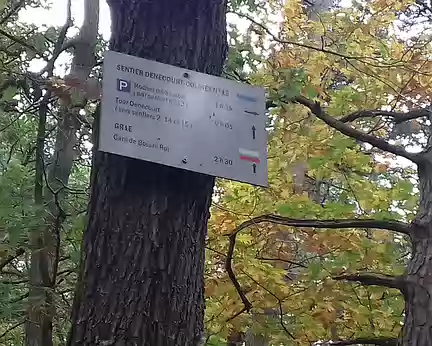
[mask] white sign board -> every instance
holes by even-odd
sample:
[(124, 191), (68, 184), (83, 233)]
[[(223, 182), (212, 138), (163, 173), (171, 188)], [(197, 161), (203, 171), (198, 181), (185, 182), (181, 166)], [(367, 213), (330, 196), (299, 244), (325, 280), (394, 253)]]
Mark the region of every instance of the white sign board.
[(112, 51), (106, 51), (104, 59), (102, 110), (100, 126), (99, 150), (120, 155), (165, 165), (262, 186), (268, 186), (267, 162), (267, 140), (265, 108), (265, 95), (263, 89), (217, 77)]

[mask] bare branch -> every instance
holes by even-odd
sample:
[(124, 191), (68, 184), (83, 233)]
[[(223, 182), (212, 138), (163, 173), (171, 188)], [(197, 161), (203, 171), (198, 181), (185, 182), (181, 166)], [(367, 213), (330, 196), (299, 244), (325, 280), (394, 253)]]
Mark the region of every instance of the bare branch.
[(229, 236), (231, 237), (235, 234), (248, 227), (262, 223), (267, 222), (282, 225), (298, 227), (304, 227), (327, 228), (331, 229), (356, 228), (380, 229), (393, 231), (408, 235), (411, 233), (411, 228), (409, 224), (397, 221), (387, 220), (361, 219), (343, 219), (325, 220), (303, 219), (296, 219), (270, 214), (266, 214), (251, 219), (240, 224)]
[(16, 285), (26, 283), (28, 283), (28, 279), (21, 279), (23, 280), (9, 281), (1, 281), (2, 284), (7, 285)]
[(307, 268), (307, 266), (303, 264), (297, 262), (284, 259), (278, 258), (273, 258), (257, 257), (257, 259), (265, 261), (278, 261), (290, 264), (294, 266), (305, 268)]
[(244, 312), (247, 312), (248, 310), (248, 309), (245, 305), (241, 310), (230, 317), (224, 322), (226, 323), (234, 319), (240, 315)]
[(0, 21), (0, 26), (4, 24), (15, 14), (25, 5), (25, 0), (22, 0), (16, 4)]
[(31, 50), (41, 57), (42, 59), (46, 60), (46, 58), (42, 52), (41, 52), (36, 48), (30, 44), (24, 39), (20, 38), (18, 38), (7, 32), (2, 29), (0, 29), (0, 35), (2, 35), (6, 37), (12, 41), (25, 47)]
[(29, 292), (28, 292), (24, 294), (22, 294), (22, 295), (15, 298), (8, 303), (9, 304), (13, 304), (21, 301), (29, 297)]
[(252, 306), (250, 302), (247, 298), (236, 277), (232, 268), (232, 263), (233, 255), (235, 247), (236, 237), (238, 232), (235, 232), (229, 236), (229, 245), (225, 264), (225, 268), (227, 272), (229, 277), (237, 291), (244, 306), (243, 310), (239, 314), (245, 311), (249, 311)]
[(330, 341), (325, 343), (321, 343), (320, 346), (339, 346), (360, 345), (365, 345), (388, 346), (396, 346), (397, 344), (397, 339), (395, 338), (356, 338), (358, 339), (344, 340), (334, 341)]
[(9, 255), (6, 259), (1, 262), (0, 263), (0, 271), (10, 263), (17, 258), (25, 253), (25, 250), (22, 248), (18, 248), (20, 249), (17, 249), (14, 255)]
[(18, 271), (8, 270), (2, 270), (1, 272), (2, 274), (15, 276), (20, 278), (25, 277), (27, 276), (23, 273)]
[(349, 114), (343, 117), (339, 118), (339, 122), (340, 121), (344, 123), (353, 121), (362, 118), (371, 118), (379, 116), (391, 117), (396, 124), (415, 119), (423, 117), (427, 117), (430, 115), (430, 111), (426, 109), (418, 109), (407, 112), (398, 112), (379, 110), (369, 110), (357, 111)]
[(278, 37), (278, 36), (271, 32), (269, 28), (255, 20), (253, 17), (247, 14), (233, 11), (228, 11), (228, 13), (232, 13), (240, 17), (247, 19), (251, 22), (259, 27), (263, 30), (275, 41), (282, 44), (286, 44), (298, 46), (304, 48), (313, 50), (326, 53), (340, 57), (344, 59), (349, 59), (360, 60), (368, 57), (356, 56), (348, 56), (338, 52), (330, 50), (320, 47), (309, 45), (294, 41), (285, 40)]
[[(376, 67), (383, 68), (398, 67), (402, 69), (410, 71), (419, 73), (419, 71), (415, 71), (406, 67), (403, 60), (401, 60), (388, 63), (384, 63), (376, 57), (370, 56), (354, 56), (346, 55), (336, 51), (325, 48), (324, 45), (318, 46), (311, 45), (279, 38), (276, 34), (272, 33), (270, 29), (263, 24), (259, 22), (251, 16), (247, 14), (234, 11), (229, 11), (226, 13), (232, 13), (236, 15), (241, 18), (245, 18), (257, 26), (265, 32), (275, 41), (281, 44), (287, 45), (291, 45), (300, 47), (328, 54), (339, 57), (343, 59), (348, 62), (353, 60), (360, 61), (371, 66)], [(431, 74), (425, 73), (423, 74), (428, 76)]]
[(407, 152), (404, 147), (392, 145), (384, 140), (356, 129), (330, 116), (324, 112), (321, 106), (318, 102), (314, 102), (301, 96), (297, 96), (293, 101), (301, 104), (309, 108), (312, 112), (314, 114), (328, 125), (342, 133), (352, 138), (354, 138), (363, 142), (368, 143), (375, 147), (393, 154), (404, 157), (419, 165), (423, 160), (421, 155)]
[(289, 331), (285, 325), (283, 318), (284, 314), (283, 308), (282, 305), (282, 301), (279, 297), (264, 286), (262, 285), (250, 275), (244, 271), (242, 271), (245, 275), (257, 285), (263, 289), (277, 300), (279, 309), (279, 323), (287, 335), (288, 335), (293, 339), (295, 339), (294, 335)]
[(343, 280), (357, 282), (361, 283), (362, 285), (371, 286), (371, 285), (399, 289), (402, 293), (405, 289), (406, 285), (405, 277), (401, 276), (395, 276), (380, 274), (347, 274), (345, 275), (341, 275), (333, 277), (333, 280), (341, 281)]
[(68, 48), (65, 45), (65, 41), (68, 30), (72, 24), (71, 4), (71, 0), (68, 0), (67, 5), (67, 14), (66, 21), (60, 31), (58, 38), (54, 47), (53, 55), (45, 67), (40, 73), (41, 75), (47, 71), (49, 77), (52, 76), (55, 63), (60, 54)]
[(14, 325), (10, 327), (4, 332), (0, 335), (0, 339), (4, 337), (10, 332), (15, 329), (24, 324), (26, 322), (25, 320), (20, 322), (19, 322)]
[(54, 229), (53, 230), (53, 235), (55, 235), (55, 250), (52, 275), (51, 284), (53, 288), (55, 287), (58, 273), (58, 269), (60, 257), (61, 234), (60, 233), (62, 225), (66, 217), (66, 213), (65, 212), (60, 204), (59, 195), (63, 188), (64, 187), (60, 187), (57, 191), (54, 191), (50, 185), (50, 181), (48, 179), (45, 168), (44, 166), (43, 171), (46, 187), (50, 192), (53, 197), (54, 195), (54, 202), (57, 212), (55, 218), (53, 222)]

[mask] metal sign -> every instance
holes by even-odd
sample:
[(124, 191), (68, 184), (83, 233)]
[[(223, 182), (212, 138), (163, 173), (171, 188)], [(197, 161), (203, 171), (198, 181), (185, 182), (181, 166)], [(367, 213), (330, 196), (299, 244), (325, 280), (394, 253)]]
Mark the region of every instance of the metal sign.
[(268, 186), (267, 162), (267, 140), (265, 108), (265, 95), (263, 89), (217, 77), (112, 51), (106, 51), (104, 59), (104, 70), (101, 123), (100, 127), (99, 150), (120, 155), (215, 176), (262, 186)]

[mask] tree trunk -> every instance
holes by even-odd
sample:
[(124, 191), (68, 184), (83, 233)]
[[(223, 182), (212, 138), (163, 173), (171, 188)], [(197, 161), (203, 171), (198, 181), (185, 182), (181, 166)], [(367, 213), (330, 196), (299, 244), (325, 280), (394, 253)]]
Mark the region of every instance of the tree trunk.
[[(42, 209), (44, 203), (48, 212), (40, 215), (46, 219), (46, 228), (34, 230), (30, 236), (31, 255), (29, 285), (29, 301), (28, 316), (25, 329), (25, 346), (53, 346), (52, 330), (55, 313), (55, 304), (53, 294), (56, 284), (56, 277), (59, 258), (60, 234), (65, 215), (59, 207), (65, 196), (76, 153), (75, 148), (77, 141), (76, 134), (80, 127), (80, 123), (77, 116), (81, 108), (70, 105), (60, 107), (58, 114), (59, 120), (54, 148), (54, 152), (46, 174), (48, 181), (44, 184), (44, 150), (46, 114), (48, 110), (46, 100), (40, 107), (40, 111), (43, 115), (44, 119), (38, 134), (38, 143), (36, 184), (35, 201)], [(94, 49), (97, 41), (99, 14), (99, 0), (84, 0), (84, 21), (75, 44), (74, 55), (69, 76), (84, 82), (87, 78), (94, 65)], [(62, 30), (54, 56), (63, 45), (66, 33), (71, 23), (69, 1), (67, 21)], [(48, 70), (48, 77), (53, 75), (54, 61)], [(81, 105), (85, 102), (84, 95), (76, 102)]]
[(416, 345), (421, 346), (432, 345), (432, 161), (430, 158), (428, 162), (418, 166), (418, 169), (420, 197), (419, 210), (417, 215), (412, 224), (413, 227), (411, 235), (412, 249), (412, 257), (408, 265), (405, 277), (406, 285), (404, 294), (405, 300), (405, 318), (400, 340), (399, 345), (408, 346)]
[(256, 334), (254, 333), (252, 329), (249, 329), (246, 333), (245, 342), (245, 346), (267, 346), (269, 345), (269, 341), (268, 340), (264, 335)]
[(227, 346), (239, 346), (243, 345), (244, 341), (244, 333), (233, 330), (230, 334), (227, 339)]
[[(92, 176), (92, 186), (88, 225), (84, 235), (83, 254), (80, 279), (75, 296), (69, 345), (149, 345), (198, 345), (203, 335), (204, 291), (203, 273), (204, 267), (204, 249), (209, 211), (214, 183), (213, 177), (137, 160), (99, 152), (95, 152)], [(227, 52), (225, 12), (226, 6), (225, 0), (161, 0), (155, 1), (109, 0), (112, 24), (111, 49), (117, 51), (183, 67), (214, 75), (220, 75)]]

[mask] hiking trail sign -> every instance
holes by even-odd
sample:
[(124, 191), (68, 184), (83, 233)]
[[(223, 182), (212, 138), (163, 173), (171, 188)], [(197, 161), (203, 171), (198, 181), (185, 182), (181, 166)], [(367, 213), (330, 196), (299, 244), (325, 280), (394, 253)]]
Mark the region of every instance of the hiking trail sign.
[(265, 94), (263, 89), (213, 76), (112, 51), (107, 51), (104, 56), (102, 109), (99, 136), (99, 150), (124, 156), (261, 186), (268, 186), (266, 117), (265, 112)]

